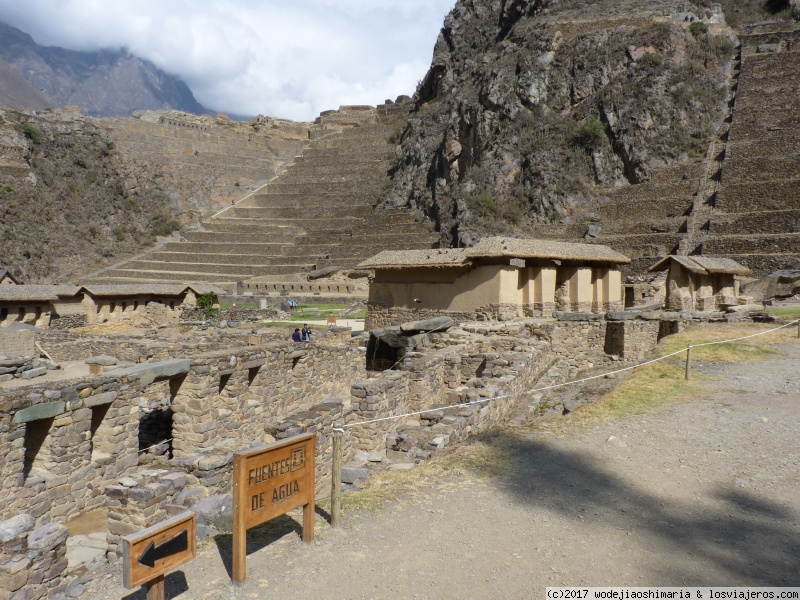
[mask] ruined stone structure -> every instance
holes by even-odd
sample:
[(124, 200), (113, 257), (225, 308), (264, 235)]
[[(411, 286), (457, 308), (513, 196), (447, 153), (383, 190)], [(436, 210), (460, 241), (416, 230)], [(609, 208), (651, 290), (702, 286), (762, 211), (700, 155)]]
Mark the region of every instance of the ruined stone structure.
[(375, 278), (371, 283), (366, 327), (370, 329), (433, 316), (446, 315), (460, 321), (480, 318), (508, 320), (525, 316), (552, 316), (555, 311), (594, 313), (621, 310), (623, 306), (622, 286), (619, 266), (629, 262), (628, 258), (605, 246), (508, 238), (486, 238), (472, 248), (422, 251), (386, 251), (362, 263), (359, 267), (375, 269)]
[[(557, 382), (580, 371), (619, 361), (639, 360), (663, 333), (658, 316), (614, 321), (597, 316), (589, 320), (526, 319), (509, 322), (461, 323), (458, 327), (419, 336), (397, 371), (367, 372), (363, 349), (352, 343), (348, 329), (319, 332), (313, 344), (291, 344), (270, 334), (251, 335), (248, 330), (195, 329), (170, 343), (136, 338), (91, 338), (54, 331), (36, 335), (58, 361), (81, 359), (89, 363), (99, 351), (111, 358), (102, 373), (43, 382), (0, 382), (0, 580), (13, 592), (25, 586), (46, 585), (43, 596), (60, 594), (77, 576), (64, 560), (65, 528), (60, 524), (100, 507), (109, 510), (104, 541), (108, 560), (119, 560), (119, 539), (189, 506), (200, 515), (199, 534), (210, 535), (226, 527), (216, 519), (230, 489), (233, 451), (312, 430), (317, 434), (317, 484), (320, 497), (330, 488), (331, 429), (335, 421), (349, 424), (431, 408), (418, 419), (389, 420), (352, 427), (344, 441), (345, 462), (364, 452), (408, 460), (424, 459), (437, 450), (497, 424), (522, 405), (533, 409), (543, 402), (544, 394), (528, 392), (537, 383)], [(26, 560), (21, 552), (33, 547), (45, 532), (53, 541), (37, 560)]]
[(117, 265), (90, 278), (93, 283), (144, 281), (207, 282), (227, 286), (259, 276), (261, 282), (297, 281), (292, 278), (326, 266), (352, 267), (368, 256), (386, 248), (431, 248), (438, 238), (409, 211), (375, 209), (387, 182), (387, 173), (394, 158), (393, 146), (388, 143), (393, 122), (405, 114), (403, 107), (392, 103), (381, 107), (347, 107), (325, 113), (307, 130), (309, 139), (291, 165), (276, 178), (253, 194), (204, 222), (202, 230), (185, 232), (184, 241), (170, 243), (136, 260)]

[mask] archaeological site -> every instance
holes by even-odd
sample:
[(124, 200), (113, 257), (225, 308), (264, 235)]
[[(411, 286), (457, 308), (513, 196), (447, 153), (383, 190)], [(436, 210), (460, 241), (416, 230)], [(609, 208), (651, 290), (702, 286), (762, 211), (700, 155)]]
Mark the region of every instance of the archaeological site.
[[(331, 495), (334, 431), (344, 426), (342, 482), (358, 487), (373, 469), (418, 463), (513, 418), (531, 424), (543, 411), (572, 411), (541, 388), (643, 362), (661, 340), (693, 324), (772, 320), (764, 304), (800, 295), (800, 29), (789, 3), (767, 19), (731, 20), (729, 2), (649, 0), (515, 0), (459, 0), (444, 22), (428, 72), (414, 94), (373, 106), (341, 106), (306, 124), (259, 115), (247, 122), (175, 111), (137, 111), (129, 118), (94, 118), (74, 107), (0, 112), (0, 600), (79, 597), (92, 575), (121, 567), (124, 538), (189, 510), (196, 512), (199, 540), (231, 533), (233, 465), (236, 453), (311, 432), (316, 438), (316, 498)], [(292, 331), (311, 321), (311, 341), (292, 342)]]

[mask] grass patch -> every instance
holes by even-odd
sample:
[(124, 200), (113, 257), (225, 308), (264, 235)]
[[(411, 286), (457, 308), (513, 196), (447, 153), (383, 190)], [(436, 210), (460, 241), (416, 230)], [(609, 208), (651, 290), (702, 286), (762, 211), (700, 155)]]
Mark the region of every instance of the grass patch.
[[(776, 347), (788, 342), (794, 332), (787, 328), (769, 334), (729, 343), (693, 348), (693, 360), (705, 360), (715, 362), (732, 363), (767, 359), (779, 353)], [(697, 325), (688, 327), (684, 332), (665, 338), (659, 346), (657, 352), (661, 356), (687, 347), (689, 343), (695, 345), (707, 342), (714, 342), (743, 337), (774, 329), (773, 325), (753, 324), (741, 324), (730, 326)], [(674, 357), (685, 361), (685, 354)]]
[(768, 307), (767, 310), (768, 313), (774, 316), (779, 316), (800, 317), (800, 305), (795, 306), (773, 307)]
[[(685, 381), (685, 364), (686, 354), (682, 352), (665, 360), (636, 369), (613, 390), (601, 396), (595, 403), (581, 407), (574, 411), (564, 420), (559, 422), (560, 427), (579, 423), (644, 414), (660, 407), (692, 399), (701, 398), (713, 392), (709, 379), (695, 371), (690, 381)], [(756, 337), (731, 343), (693, 348), (692, 357), (693, 361), (733, 363), (768, 359), (781, 353), (777, 347), (796, 338), (796, 332), (792, 327)], [(665, 338), (656, 350), (656, 356), (663, 356), (686, 348), (689, 343), (696, 344), (742, 337), (773, 329), (771, 325), (747, 324), (722, 327), (702, 324), (688, 327), (684, 332)]]
[(671, 360), (646, 366), (636, 370), (612, 391), (604, 395), (595, 403), (581, 407), (571, 413), (565, 423), (585, 422), (645, 414), (657, 408), (700, 396), (709, 391), (702, 376), (694, 373), (690, 382), (685, 382), (683, 362), (673, 365)]

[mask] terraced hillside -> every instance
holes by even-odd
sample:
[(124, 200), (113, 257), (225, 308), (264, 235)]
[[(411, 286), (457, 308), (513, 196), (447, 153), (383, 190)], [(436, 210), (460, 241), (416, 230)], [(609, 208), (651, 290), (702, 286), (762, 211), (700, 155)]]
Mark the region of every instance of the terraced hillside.
[(752, 28), (741, 35), (741, 70), (725, 157), (722, 166), (719, 191), (709, 218), (707, 234), (693, 250), (698, 253), (728, 256), (748, 266), (758, 275), (784, 268), (800, 268), (800, 119), (800, 28), (783, 26), (766, 28)]
[[(765, 32), (754, 26), (738, 36), (741, 43), (730, 74), (729, 91), (721, 124), (701, 162), (675, 165), (654, 171), (651, 180), (640, 184), (598, 190), (595, 200), (581, 207), (573, 221), (561, 225), (542, 224), (534, 227), (533, 233), (541, 237), (556, 239), (587, 237), (587, 241), (606, 244), (633, 258), (626, 272), (634, 274), (642, 273), (662, 256), (675, 253), (730, 257), (748, 266), (758, 276), (780, 269), (800, 267), (800, 95), (800, 27), (785, 24), (761, 27), (777, 29)], [(589, 235), (590, 224), (599, 224), (595, 238)]]
[(392, 105), (376, 109), (369, 107), (347, 107), (323, 114), (311, 131), (312, 140), (285, 171), (247, 198), (205, 221), (200, 230), (185, 233), (181, 241), (169, 243), (134, 260), (119, 264), (86, 279), (92, 282), (147, 282), (162, 281), (205, 282), (228, 286), (256, 277), (274, 280), (289, 279), (328, 266), (352, 267), (373, 254), (385, 249), (431, 248), (439, 238), (410, 211), (374, 208), (387, 188), (388, 171), (394, 162), (394, 147), (389, 143), (395, 119), (404, 114), (402, 108)]

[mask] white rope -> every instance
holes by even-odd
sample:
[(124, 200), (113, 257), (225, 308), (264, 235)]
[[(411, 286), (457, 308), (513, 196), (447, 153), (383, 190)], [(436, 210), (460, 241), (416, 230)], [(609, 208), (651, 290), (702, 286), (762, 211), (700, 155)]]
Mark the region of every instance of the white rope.
[[(714, 342), (709, 342), (695, 345), (691, 344), (684, 348), (662, 356), (638, 364), (612, 371), (575, 380), (532, 389), (523, 393), (529, 393), (548, 390), (577, 384), (642, 367), (671, 357), (686, 352), (690, 347), (695, 348), (710, 345), (734, 342), (770, 333), (798, 323), (800, 318), (779, 327), (750, 335), (732, 339)], [(342, 428), (333, 428), (333, 430), (342, 432), (346, 429), (362, 425), (402, 418), (443, 410), (462, 407), (514, 397), (514, 393), (490, 398), (481, 398), (469, 402), (444, 406), (368, 420), (343, 425)]]
[(784, 325), (765, 331), (737, 338), (726, 340), (711, 342), (707, 342), (693, 345), (693, 348), (712, 345), (734, 342), (759, 336), (779, 330), (790, 326), (800, 322), (800, 318)]
[(156, 447), (168, 442), (172, 442), (174, 438), (171, 438), (164, 440), (144, 449), (138, 451), (138, 453), (144, 453)]

